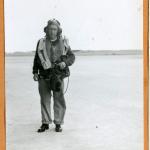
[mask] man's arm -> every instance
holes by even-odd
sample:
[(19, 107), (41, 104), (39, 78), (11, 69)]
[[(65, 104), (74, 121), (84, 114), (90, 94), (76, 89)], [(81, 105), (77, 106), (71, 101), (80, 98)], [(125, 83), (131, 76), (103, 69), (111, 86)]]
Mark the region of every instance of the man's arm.
[(75, 61), (75, 56), (70, 47), (69, 47), (66, 55), (67, 57), (65, 61), (64, 59), (64, 61), (67, 66), (71, 66)]
[(33, 63), (32, 72), (33, 74), (38, 73), (39, 65), (38, 60), (39, 62), (39, 58), (37, 50), (38, 50), (39, 40), (37, 44), (34, 60)]

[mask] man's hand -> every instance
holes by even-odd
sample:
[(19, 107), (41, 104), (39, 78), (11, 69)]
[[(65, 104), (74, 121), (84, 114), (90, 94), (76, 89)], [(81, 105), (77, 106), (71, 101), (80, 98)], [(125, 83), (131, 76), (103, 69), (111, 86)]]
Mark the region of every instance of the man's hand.
[(62, 62), (58, 64), (60, 68), (60, 69), (64, 69), (66, 66), (65, 62)]
[(34, 81), (38, 81), (39, 79), (38, 74), (36, 72), (33, 77)]

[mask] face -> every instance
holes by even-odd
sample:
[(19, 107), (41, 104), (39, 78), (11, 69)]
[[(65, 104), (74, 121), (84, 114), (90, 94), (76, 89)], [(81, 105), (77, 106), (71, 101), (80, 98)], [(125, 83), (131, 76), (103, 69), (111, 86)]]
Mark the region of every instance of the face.
[(48, 26), (48, 33), (50, 38), (53, 39), (57, 38), (58, 27), (56, 25), (52, 24)]

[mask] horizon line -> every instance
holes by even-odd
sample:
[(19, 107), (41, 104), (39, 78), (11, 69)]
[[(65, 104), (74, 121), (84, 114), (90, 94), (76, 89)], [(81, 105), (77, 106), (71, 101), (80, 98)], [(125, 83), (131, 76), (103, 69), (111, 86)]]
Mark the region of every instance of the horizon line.
[[(88, 52), (93, 52), (98, 51), (96, 52), (101, 51), (144, 51), (141, 49), (115, 49), (117, 50), (112, 49), (98, 50), (86, 50), (82, 49), (82, 50), (75, 49), (71, 51), (78, 52), (80, 52), (78, 51), (83, 52), (85, 51), (86, 52), (90, 51)], [(29, 53), (37, 51), (35, 50), (32, 50), (28, 51), (12, 51), (14, 52), (3, 51), (6, 53)]]

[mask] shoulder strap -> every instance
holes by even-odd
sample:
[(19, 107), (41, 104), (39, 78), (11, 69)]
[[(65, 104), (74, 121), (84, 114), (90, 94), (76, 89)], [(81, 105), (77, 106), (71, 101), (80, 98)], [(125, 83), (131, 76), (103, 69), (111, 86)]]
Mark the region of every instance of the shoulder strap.
[(65, 48), (65, 52), (62, 53), (64, 54), (65, 56), (67, 52), (70, 46), (69, 47), (69, 42), (68, 38), (65, 37), (67, 36), (63, 36), (63, 41)]

